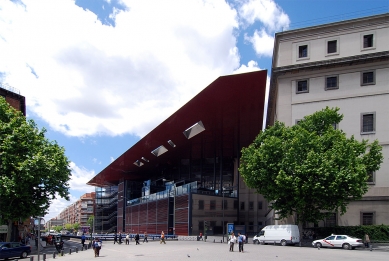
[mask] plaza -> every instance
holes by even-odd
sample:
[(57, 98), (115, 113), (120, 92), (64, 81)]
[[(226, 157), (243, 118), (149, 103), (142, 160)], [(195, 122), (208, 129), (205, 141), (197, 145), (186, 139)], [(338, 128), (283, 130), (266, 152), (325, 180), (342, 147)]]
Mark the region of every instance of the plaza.
[[(236, 244), (233, 252), (229, 252), (227, 243), (220, 243), (220, 240), (216, 239), (214, 244), (212, 238), (206, 242), (202, 241), (169, 241), (165, 244), (160, 244), (159, 241), (152, 241), (138, 245), (132, 240), (129, 245), (123, 244), (119, 245), (109, 241), (103, 242), (103, 246), (100, 253), (100, 257), (95, 258), (92, 249), (70, 254), (67, 249), (64, 256), (58, 256), (54, 259), (52, 255), (48, 255), (46, 260), (56, 260), (66, 261), (81, 260), (85, 261), (98, 260), (142, 260), (146, 261), (155, 260), (201, 260), (205, 261), (236, 260), (289, 260), (293, 261), (316, 260), (354, 260), (366, 260), (370, 259), (376, 261), (387, 260), (388, 256), (388, 249), (384, 248), (376, 249), (372, 251), (365, 249), (352, 250), (334, 249), (320, 249), (309, 247), (287, 246), (283, 247), (278, 245), (263, 245), (245, 244), (243, 253), (239, 252)], [(34, 261), (38, 260), (34, 254)], [(44, 260), (41, 255), (40, 260)]]

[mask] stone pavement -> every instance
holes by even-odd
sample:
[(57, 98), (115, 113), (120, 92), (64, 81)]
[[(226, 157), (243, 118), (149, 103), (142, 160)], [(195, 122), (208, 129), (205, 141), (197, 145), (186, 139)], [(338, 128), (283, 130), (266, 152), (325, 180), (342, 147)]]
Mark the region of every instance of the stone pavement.
[[(323, 249), (319, 250), (312, 247), (306, 247), (288, 246), (284, 247), (276, 245), (260, 245), (248, 244), (244, 245), (244, 253), (239, 253), (237, 245), (235, 245), (235, 252), (228, 252), (228, 245), (220, 243), (221, 237), (208, 237), (207, 242), (201, 241), (169, 241), (165, 244), (161, 244), (157, 241), (135, 245), (134, 240), (128, 245), (123, 244), (119, 245), (109, 241), (104, 242), (101, 250), (100, 257), (95, 258), (92, 249), (71, 254), (67, 253), (63, 256), (57, 256), (54, 260), (51, 254), (47, 256), (45, 260), (76, 261), (74, 260), (91, 261), (99, 261), (104, 260), (109, 261), (122, 260), (139, 260), (148, 261), (153, 260), (164, 261), (162, 260), (177, 261), (183, 260), (192, 261), (197, 260), (208, 261), (217, 260), (215, 261), (250, 260), (273, 260), (310, 261), (314, 259), (319, 261), (338, 260), (372, 260), (379, 261), (388, 259), (388, 251), (370, 251), (334, 249)], [(214, 238), (219, 243), (213, 243)], [(39, 259), (34, 255), (34, 261)], [(40, 255), (40, 261), (44, 258)], [(23, 260), (29, 261), (29, 258)]]

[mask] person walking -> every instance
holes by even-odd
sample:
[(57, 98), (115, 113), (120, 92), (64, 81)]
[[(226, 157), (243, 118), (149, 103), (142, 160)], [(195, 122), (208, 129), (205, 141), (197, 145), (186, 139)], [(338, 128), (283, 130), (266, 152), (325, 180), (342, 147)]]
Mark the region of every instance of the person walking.
[(122, 244), (122, 235), (120, 231), (119, 233), (119, 238), (118, 236), (119, 240), (119, 244)]
[(365, 247), (368, 248), (369, 248), (370, 240), (369, 236), (366, 232), (365, 237)]
[(130, 237), (128, 233), (126, 235), (125, 241), (126, 245), (130, 245), (129, 244)]
[(85, 248), (84, 245), (85, 247), (85, 242), (86, 238), (84, 232), (81, 237), (81, 242), (83, 250)]
[(234, 232), (232, 232), (230, 237), (229, 240), (229, 251), (233, 252), (234, 250), (234, 245), (236, 241), (236, 238)]
[(238, 240), (239, 248), (239, 252), (243, 252), (243, 242), (244, 244), (243, 238), (243, 234), (242, 236), (239, 232), (238, 235)]
[(92, 245), (93, 245), (94, 253), (95, 253), (95, 257), (99, 257), (100, 251), (102, 246), (102, 242), (98, 239), (100, 238), (95, 238), (95, 239)]
[(146, 241), (148, 244), (147, 232), (144, 233), (144, 238), (143, 243)]
[(140, 244), (139, 241), (139, 237), (140, 239), (138, 232), (135, 236), (136, 245)]
[(114, 238), (114, 244), (117, 243), (118, 243), (117, 238), (117, 233), (115, 231)]
[(163, 230), (161, 233), (160, 240), (160, 244), (164, 243), (165, 244), (166, 244), (165, 240), (165, 236)]

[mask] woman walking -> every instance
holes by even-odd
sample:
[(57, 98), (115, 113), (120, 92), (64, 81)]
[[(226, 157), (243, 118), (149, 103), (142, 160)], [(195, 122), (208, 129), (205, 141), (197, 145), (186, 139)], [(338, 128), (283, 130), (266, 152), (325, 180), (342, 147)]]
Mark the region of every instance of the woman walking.
[(234, 250), (234, 245), (236, 241), (236, 238), (234, 233), (232, 231), (232, 233), (229, 239), (229, 251), (233, 252)]
[(165, 240), (165, 236), (163, 230), (161, 233), (161, 237), (160, 244), (164, 243), (165, 244), (166, 244)]

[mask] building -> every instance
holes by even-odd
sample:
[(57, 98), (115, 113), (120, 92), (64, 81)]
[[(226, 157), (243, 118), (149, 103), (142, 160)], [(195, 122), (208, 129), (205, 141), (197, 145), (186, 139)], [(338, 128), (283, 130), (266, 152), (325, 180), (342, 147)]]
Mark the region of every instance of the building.
[(21, 95), (19, 90), (4, 83), (0, 82), (0, 96), (4, 98), (11, 106), (17, 110), (21, 111), (25, 116), (26, 114), (26, 108), (25, 97)]
[[(246, 226), (248, 233), (254, 233), (266, 223), (267, 204), (262, 196), (247, 188), (239, 175), (238, 168), (241, 148), (249, 145), (262, 129), (267, 71), (259, 71), (219, 77), (190, 101), (154, 129), (87, 183), (96, 187), (96, 210), (102, 209), (96, 216), (96, 231), (107, 232), (120, 232), (159, 234), (162, 230), (167, 234), (188, 235), (223, 233), (227, 223)], [(107, 210), (114, 207), (118, 213)], [(115, 216), (116, 222), (109, 223)]]
[[(358, 140), (367, 139), (371, 141), (378, 139), (383, 148), (384, 160), (379, 171), (371, 174), (369, 181), (369, 189), (362, 199), (349, 204), (346, 215), (341, 216), (336, 212), (329, 218), (320, 222), (319, 226), (389, 224), (389, 77), (389, 13), (282, 32), (276, 34), (275, 38), (267, 120), (267, 125), (271, 125), (277, 120), (283, 122), (288, 126), (294, 125), (305, 116), (327, 107), (339, 107), (345, 119), (336, 127), (341, 129), (349, 136), (353, 135)], [(272, 211), (268, 216), (275, 216)]]
[(78, 223), (80, 225), (80, 229), (84, 232), (90, 232), (90, 227), (88, 223), (89, 218), (94, 215), (96, 192), (92, 192), (90, 193), (86, 193), (80, 197), (77, 201), (73, 203), (62, 211), (59, 215), (59, 220), (62, 220), (63, 222), (61, 225)]

